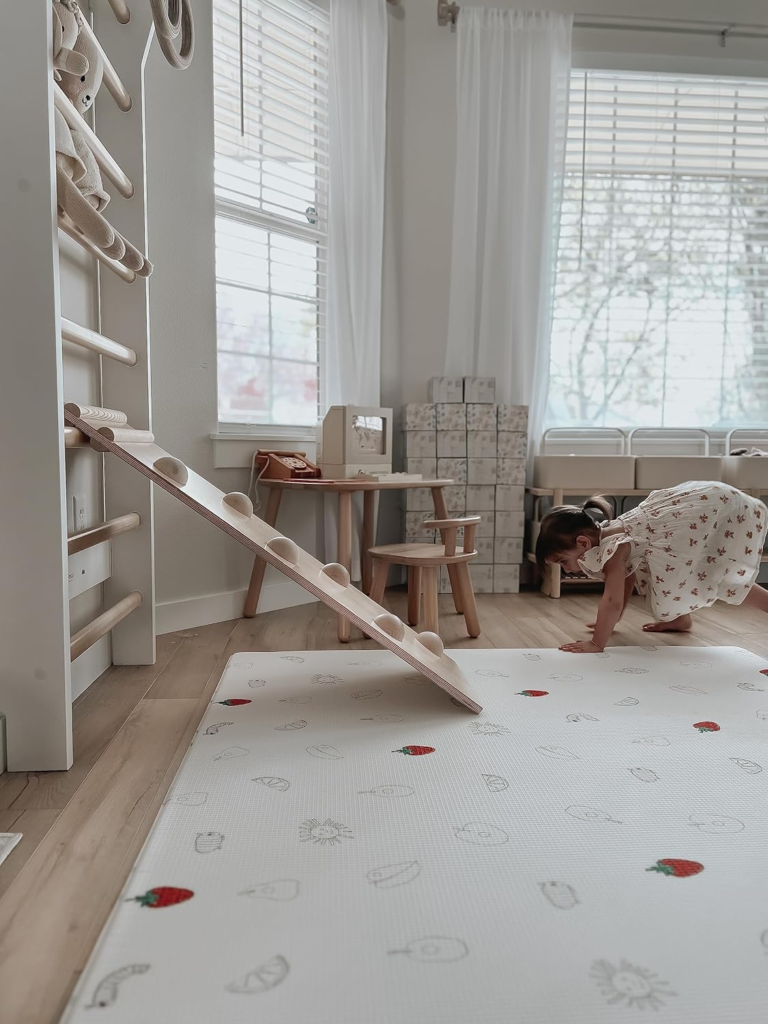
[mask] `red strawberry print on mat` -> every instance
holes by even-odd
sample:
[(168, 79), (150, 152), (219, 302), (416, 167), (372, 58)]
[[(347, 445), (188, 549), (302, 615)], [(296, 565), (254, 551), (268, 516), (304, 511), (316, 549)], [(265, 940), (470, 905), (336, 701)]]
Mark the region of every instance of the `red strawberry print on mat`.
[(693, 727), (698, 729), (702, 733), (719, 731), (720, 727), (717, 723), (710, 721), (702, 721), (700, 722), (694, 723)]
[(173, 906), (185, 902), (193, 897), (194, 893), (191, 889), (163, 886), (159, 886), (151, 889), (142, 895), (133, 897), (128, 900), (138, 902), (140, 906), (155, 909)]
[(428, 746), (409, 745), (391, 752), (399, 752), (406, 755), (418, 756), (428, 754), (435, 751), (435, 748)]
[(215, 703), (228, 707), (246, 705), (252, 702), (250, 699), (236, 698), (230, 698)]
[(516, 695), (523, 695), (529, 697), (540, 697), (544, 696), (549, 695), (549, 691), (535, 690), (531, 690), (527, 689), (517, 693)]
[(768, 676), (768, 668), (760, 670), (759, 669), (761, 675)]
[(701, 863), (689, 860), (669, 858), (665, 858), (657, 861), (655, 865), (645, 870), (655, 872), (672, 877), (683, 878), (692, 876), (697, 874), (704, 870), (704, 866)]

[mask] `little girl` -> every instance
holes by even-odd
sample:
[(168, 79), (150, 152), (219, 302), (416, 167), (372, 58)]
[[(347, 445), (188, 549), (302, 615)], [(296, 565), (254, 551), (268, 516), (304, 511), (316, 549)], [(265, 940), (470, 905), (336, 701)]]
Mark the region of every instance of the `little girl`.
[[(755, 584), (762, 554), (766, 510), (761, 502), (730, 486), (716, 482), (691, 482), (651, 493), (638, 507), (612, 520), (612, 510), (605, 498), (591, 498), (582, 506), (564, 506), (554, 509), (543, 518), (535, 553), (541, 569), (547, 564), (560, 565), (566, 572), (580, 572), (606, 583), (593, 628), (593, 640), (566, 644), (560, 649), (574, 653), (601, 653), (625, 609), (636, 583), (640, 593), (648, 597), (655, 621), (644, 626), (645, 631), (686, 631), (692, 627), (691, 612), (720, 600), (732, 604), (745, 604), (768, 612), (768, 591)], [(599, 526), (588, 513), (589, 508), (600, 511), (608, 520)]]

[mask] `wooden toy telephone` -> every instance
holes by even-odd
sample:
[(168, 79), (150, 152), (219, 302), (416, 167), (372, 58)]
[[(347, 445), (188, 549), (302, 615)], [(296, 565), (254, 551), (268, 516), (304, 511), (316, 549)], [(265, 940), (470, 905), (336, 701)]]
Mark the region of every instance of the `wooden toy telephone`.
[(258, 450), (254, 457), (254, 462), (258, 470), (258, 479), (276, 479), (295, 480), (320, 478), (321, 473), (318, 467), (307, 461), (305, 452), (288, 452), (276, 450)]

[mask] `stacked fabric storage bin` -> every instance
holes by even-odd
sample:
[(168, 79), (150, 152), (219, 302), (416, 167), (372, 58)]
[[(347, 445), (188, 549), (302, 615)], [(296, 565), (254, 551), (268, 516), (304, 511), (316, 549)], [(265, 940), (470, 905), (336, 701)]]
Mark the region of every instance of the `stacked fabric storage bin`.
[[(444, 490), (449, 515), (481, 515), (476, 541), (478, 557), (469, 567), (475, 593), (518, 593), (523, 555), (525, 478), (528, 441), (528, 409), (523, 406), (495, 404), (495, 381), (491, 378), (437, 378), (429, 382), (429, 403), (407, 403), (403, 412), (405, 472), (422, 474), (425, 479), (454, 479), (454, 485)], [(430, 535), (421, 530), (421, 524), (434, 516), (429, 488), (405, 490), (404, 531), (406, 542), (427, 541)], [(449, 592), (448, 577), (444, 572), (440, 590)]]

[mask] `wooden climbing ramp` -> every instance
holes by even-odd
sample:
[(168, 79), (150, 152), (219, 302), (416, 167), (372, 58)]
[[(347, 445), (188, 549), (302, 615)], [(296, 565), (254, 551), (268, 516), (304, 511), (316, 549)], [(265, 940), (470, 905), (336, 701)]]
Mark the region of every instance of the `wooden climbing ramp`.
[(89, 438), (93, 447), (113, 454), (311, 593), (316, 598), (350, 620), (367, 635), (435, 683), (470, 710), (478, 714), (482, 708), (459, 666), (444, 653), (441, 639), (434, 633), (417, 633), (351, 585), (347, 570), (336, 562), (326, 566), (254, 515), (250, 498), (238, 492), (226, 494), (198, 475), (153, 442), (152, 435), (145, 431), (135, 431), (128, 426), (123, 415), (112, 410), (98, 410), (70, 404), (65, 407), (65, 421)]

